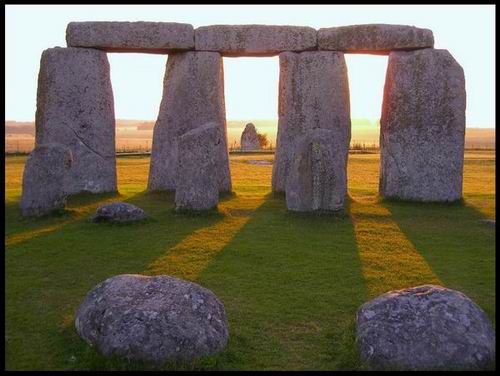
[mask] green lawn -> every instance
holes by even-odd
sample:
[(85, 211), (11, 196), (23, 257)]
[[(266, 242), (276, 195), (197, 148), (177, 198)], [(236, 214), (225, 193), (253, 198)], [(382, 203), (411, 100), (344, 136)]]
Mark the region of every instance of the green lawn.
[[(122, 157), (117, 160), (120, 195), (80, 195), (69, 199), (66, 214), (40, 219), (22, 219), (18, 208), (25, 157), (6, 157), (6, 219), (5, 320), (6, 368), (11, 370), (122, 369), (142, 368), (140, 364), (103, 358), (81, 340), (74, 329), (74, 314), (88, 291), (106, 278), (121, 273), (166, 274), (194, 281), (214, 291), (224, 304), (228, 316), (230, 335), (229, 343), (224, 353), (189, 364), (166, 365), (166, 369), (281, 370), (317, 370), (368, 369), (360, 361), (354, 344), (355, 312), (362, 303), (388, 290), (428, 283), (436, 283), (463, 291), (480, 305), (494, 322), (495, 318), (495, 230), (478, 221), (484, 218), (495, 218), (495, 153), (478, 151), (466, 153), (463, 203), (450, 205), (385, 202), (378, 199), (378, 154), (351, 155), (349, 163), (349, 207), (345, 218), (287, 213), (284, 198), (271, 196), (271, 165), (249, 165), (247, 159), (271, 159), (273, 155), (246, 155), (230, 156), (234, 195), (222, 198), (217, 214), (197, 216), (176, 214), (173, 209), (173, 194), (145, 193), (149, 162), (147, 157)], [(99, 204), (123, 199), (144, 208), (152, 219), (137, 225), (92, 224), (89, 219)]]

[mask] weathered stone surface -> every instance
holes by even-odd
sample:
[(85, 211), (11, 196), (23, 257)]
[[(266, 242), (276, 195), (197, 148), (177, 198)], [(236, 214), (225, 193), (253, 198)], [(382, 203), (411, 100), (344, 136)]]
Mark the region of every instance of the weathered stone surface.
[(217, 176), (218, 160), (217, 146), (223, 143), (220, 123), (209, 123), (194, 129), (186, 133), (179, 138), (178, 145), (178, 168), (177, 185), (175, 193), (176, 210), (205, 210), (215, 208), (218, 203), (219, 193)]
[(240, 146), (241, 144), (241, 150), (246, 151), (259, 150), (261, 149), (256, 129), (254, 124), (248, 123), (245, 127), (244, 131), (242, 132)]
[(41, 58), (38, 86), (36, 118), (36, 145), (55, 142), (68, 146), (71, 150), (74, 162), (66, 188), (69, 194), (85, 191), (94, 193), (116, 191), (115, 142), (115, 126), (113, 94), (111, 85), (109, 64), (105, 53), (97, 50), (80, 48), (52, 48), (44, 51)]
[(96, 48), (111, 52), (133, 52), (156, 53), (166, 53), (184, 50), (194, 50), (194, 30), (192, 25), (180, 23), (160, 22), (70, 22), (67, 27), (66, 32), (66, 42), (69, 47), (83, 47)]
[(402, 290), (388, 292), (361, 306), (357, 313), (357, 342), (362, 358), (368, 361), (374, 368), (396, 368), (408, 370), (454, 369), (479, 369), (495, 359), (495, 333), (491, 323), (483, 310), (461, 292), (433, 285), (425, 285)]
[(343, 209), (345, 197), (347, 193), (347, 176), (346, 169), (348, 156), (345, 150), (345, 139), (332, 130), (318, 128), (309, 130), (297, 144), (291, 163), (286, 185), (286, 197), (287, 209), (295, 211), (337, 211)]
[(115, 202), (103, 205), (99, 207), (96, 211), (96, 213), (92, 219), (93, 222), (114, 222), (119, 223), (134, 222), (143, 220), (147, 217), (145, 212), (140, 208), (134, 205), (124, 202)]
[(87, 343), (96, 346), (98, 350), (106, 356), (120, 356), (125, 358), (159, 364), (172, 360), (187, 360), (206, 355), (211, 355), (224, 349), (228, 339), (228, 325), (223, 305), (211, 291), (196, 284), (168, 276), (117, 275), (106, 280), (90, 291), (77, 311), (75, 323), (77, 332)]
[(331, 50), (342, 51), (352, 53), (364, 53), (386, 55), (395, 50), (406, 50), (433, 47), (434, 41), (432, 30), (419, 28), (412, 26), (384, 24), (366, 24), (364, 25), (355, 25), (338, 27), (324, 28), (319, 29), (318, 34), (318, 46), (319, 50)]
[(22, 191), (20, 202), (21, 211), (23, 216), (39, 216), (44, 215), (56, 210), (63, 209), (66, 201), (67, 192), (65, 191), (66, 181), (73, 162), (72, 155), (70, 149), (59, 143), (37, 145), (28, 158), (25, 165), (23, 174)]
[(157, 121), (154, 128), (151, 161), (148, 187), (148, 191), (172, 191), (176, 189), (175, 178), (177, 174), (178, 154), (178, 138), (187, 132), (208, 123), (214, 122), (221, 127), (222, 141), (216, 148), (218, 157), (217, 166), (217, 177), (219, 184), (219, 192), (231, 191), (231, 183), (229, 165), (224, 97), (222, 57), (218, 53), (210, 52), (186, 52), (169, 55), (164, 82), (164, 90)]
[(195, 49), (202, 51), (216, 51), (225, 56), (273, 56), (285, 51), (297, 51), (312, 50), (316, 49), (317, 41), (317, 31), (311, 27), (291, 26), (257, 25), (212, 25), (200, 27), (195, 30)]
[(394, 52), (390, 54), (386, 78), (381, 119), (380, 138), (381, 165), (379, 190), (381, 195), (387, 198), (432, 202), (447, 202), (459, 200), (462, 194), (462, 185), (464, 150), (466, 97), (464, 71), (447, 50), (425, 49), (411, 52)]
[(347, 70), (343, 53), (324, 51), (298, 53), (288, 52), (280, 54), (279, 103), (279, 117), (276, 150), (272, 176), (272, 188), (276, 193), (285, 191), (287, 177), (293, 154), (298, 142), (309, 130), (319, 128), (334, 131), (340, 149), (335, 152), (346, 153), (346, 161), (351, 134), (350, 125), (350, 108)]

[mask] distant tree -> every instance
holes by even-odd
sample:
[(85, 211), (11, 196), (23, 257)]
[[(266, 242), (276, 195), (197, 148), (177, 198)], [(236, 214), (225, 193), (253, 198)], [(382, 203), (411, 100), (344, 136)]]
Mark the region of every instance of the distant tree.
[(265, 148), (269, 143), (269, 141), (266, 134), (257, 133), (257, 135), (259, 142), (261, 148)]

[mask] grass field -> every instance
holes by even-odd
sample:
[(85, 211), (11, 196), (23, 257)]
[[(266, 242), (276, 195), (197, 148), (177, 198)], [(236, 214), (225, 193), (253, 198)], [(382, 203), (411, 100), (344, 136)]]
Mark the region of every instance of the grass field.
[[(359, 360), (354, 342), (355, 312), (362, 303), (388, 290), (428, 283), (435, 283), (463, 291), (482, 307), (494, 323), (495, 317), (495, 230), (478, 220), (495, 217), (495, 153), (491, 152), (466, 152), (463, 203), (450, 205), (385, 202), (378, 199), (378, 154), (351, 154), (349, 164), (349, 193), (351, 197), (346, 217), (288, 214), (284, 198), (271, 195), (271, 165), (249, 165), (248, 159), (271, 159), (272, 155), (240, 155), (230, 157), (234, 194), (221, 200), (218, 214), (198, 216), (176, 214), (173, 209), (173, 194), (145, 193), (149, 162), (146, 157), (122, 157), (117, 159), (119, 195), (79, 195), (69, 199), (66, 214), (42, 219), (22, 219), (18, 208), (25, 157), (6, 157), (5, 345), (6, 368), (12, 370), (54, 370), (139, 369), (141, 364), (103, 358), (81, 340), (74, 329), (74, 313), (89, 290), (108, 277), (121, 273), (166, 274), (194, 281), (214, 291), (224, 304), (229, 321), (230, 339), (226, 350), (221, 354), (189, 364), (168, 364), (165, 368), (243, 370), (352, 370), (369, 368)], [(142, 207), (152, 217), (148, 222), (136, 225), (92, 224), (89, 219), (100, 203), (122, 199)]]

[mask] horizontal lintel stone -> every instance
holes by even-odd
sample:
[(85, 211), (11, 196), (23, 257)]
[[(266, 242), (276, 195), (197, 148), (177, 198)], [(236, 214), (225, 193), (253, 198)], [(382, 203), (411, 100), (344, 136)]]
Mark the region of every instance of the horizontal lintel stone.
[(243, 56), (274, 56), (284, 51), (292, 51), (297, 52), (317, 49), (317, 31), (311, 27), (295, 26), (261, 25), (213, 25), (200, 27), (195, 30), (195, 49), (201, 51), (212, 51), (221, 53), (224, 56), (230, 56), (234, 57)]
[(350, 53), (361, 53), (387, 55), (392, 51), (397, 50), (409, 50), (425, 48), (432, 48), (434, 44), (434, 38), (431, 30), (419, 28), (413, 26), (384, 24), (366, 24), (364, 25), (355, 25), (338, 27), (324, 28), (319, 29), (318, 34), (318, 46), (319, 50), (335, 50)]
[(67, 27), (66, 34), (67, 47), (78, 47), (95, 48), (110, 52), (125, 52), (162, 53), (190, 50), (194, 50), (194, 31), (193, 26), (189, 24), (168, 22), (70, 22)]

